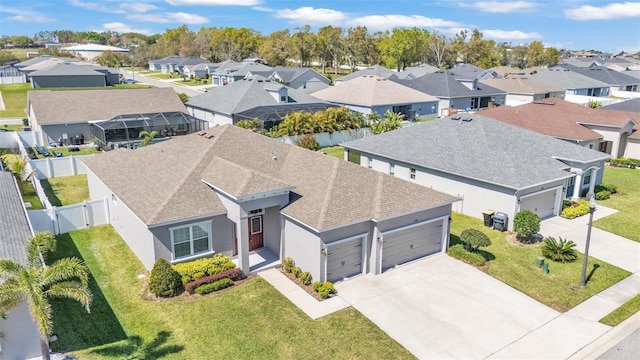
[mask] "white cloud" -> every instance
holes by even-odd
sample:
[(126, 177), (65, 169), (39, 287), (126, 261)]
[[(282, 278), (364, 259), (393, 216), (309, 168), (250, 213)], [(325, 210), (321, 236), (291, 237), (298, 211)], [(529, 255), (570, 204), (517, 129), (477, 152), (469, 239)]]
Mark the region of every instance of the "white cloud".
[(128, 33), (130, 32), (144, 34), (150, 34), (151, 32), (150, 30), (144, 29), (137, 29), (123, 23), (119, 22), (112, 22), (110, 23), (106, 23), (102, 24), (104, 30), (107, 31), (114, 31), (120, 33)]
[(298, 23), (308, 25), (313, 25), (338, 24), (346, 19), (346, 15), (342, 12), (330, 9), (307, 7), (302, 7), (294, 10), (286, 9), (276, 11), (274, 16), (277, 18), (287, 19), (294, 23)]
[(91, 2), (87, 2), (79, 0), (68, 0), (68, 3), (73, 6), (83, 8), (88, 10), (92, 10), (101, 12), (114, 13), (121, 14), (126, 12), (119, 8), (104, 5), (99, 3)]
[(534, 11), (539, 5), (533, 2), (521, 1), (504, 2), (502, 1), (480, 1), (473, 3), (458, 3), (462, 7), (466, 7), (475, 9), (482, 12), (499, 13), (527, 12)]
[(127, 19), (135, 21), (145, 22), (168, 23), (197, 24), (201, 24), (206, 23), (210, 20), (206, 18), (195, 14), (191, 14), (180, 12), (175, 13), (149, 14), (131, 14), (126, 16)]
[(57, 20), (56, 19), (31, 11), (22, 9), (0, 6), (0, 13), (14, 14), (14, 16), (10, 16), (6, 17), (6, 19), (15, 21), (24, 22), (47, 23), (54, 22)]
[(538, 39), (542, 38), (542, 34), (535, 32), (530, 32), (528, 33), (516, 30), (512, 31), (498, 30), (481, 30), (483, 36), (493, 39), (502, 40), (513, 40), (534, 39)]
[(577, 8), (565, 10), (564, 12), (567, 17), (574, 20), (607, 20), (634, 17), (640, 17), (640, 2), (626, 2), (624, 3), (613, 3), (602, 6), (597, 6), (585, 5)]
[(434, 18), (430, 18), (418, 15), (404, 16), (406, 15), (370, 15), (356, 18), (348, 22), (350, 26), (365, 26), (370, 30), (382, 30), (391, 29), (397, 27), (417, 27), (421, 28), (430, 27), (459, 27), (463, 25), (457, 22)]
[(256, 11), (265, 12), (272, 13), (277, 11), (275, 9), (262, 6), (255, 6), (251, 8)]
[(154, 5), (148, 3), (138, 2), (134, 2), (130, 3), (123, 3), (118, 6), (122, 9), (134, 12), (144, 13), (149, 11), (158, 9), (158, 7)]
[(186, 5), (194, 5), (217, 6), (253, 6), (261, 4), (263, 0), (167, 0), (165, 1), (171, 5), (177, 6)]

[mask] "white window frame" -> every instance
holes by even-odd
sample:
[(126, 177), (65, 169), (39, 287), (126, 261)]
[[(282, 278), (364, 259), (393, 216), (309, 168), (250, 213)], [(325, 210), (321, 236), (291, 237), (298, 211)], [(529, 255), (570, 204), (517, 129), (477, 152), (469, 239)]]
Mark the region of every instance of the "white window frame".
[[(262, 215), (257, 215), (250, 217), (250, 234), (253, 235), (258, 234), (263, 232), (263, 219)], [(254, 231), (253, 223), (254, 219), (259, 219), (260, 224), (259, 228), (260, 227), (259, 231)]]
[[(171, 253), (172, 261), (182, 261), (194, 258), (201, 257), (205, 255), (214, 253), (212, 245), (212, 222), (210, 219), (209, 221), (205, 221), (177, 226), (169, 228), (170, 237), (171, 245)], [(183, 229), (188, 227), (189, 233), (190, 254), (185, 256), (177, 257), (175, 256), (175, 252), (174, 231), (176, 230)], [(199, 226), (203, 227), (207, 231), (208, 239), (208, 250), (198, 253), (194, 253), (193, 244), (193, 226)]]

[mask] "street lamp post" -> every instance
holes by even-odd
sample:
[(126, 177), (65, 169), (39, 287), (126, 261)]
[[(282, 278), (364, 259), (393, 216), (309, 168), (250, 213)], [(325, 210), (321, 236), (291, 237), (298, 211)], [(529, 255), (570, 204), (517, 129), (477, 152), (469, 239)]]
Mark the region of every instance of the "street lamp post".
[(593, 215), (597, 204), (594, 195), (592, 195), (589, 204), (589, 211), (590, 213), (588, 227), (586, 242), (584, 256), (582, 270), (580, 288), (584, 288), (586, 284), (586, 274), (588, 258), (588, 254), (592, 227)]

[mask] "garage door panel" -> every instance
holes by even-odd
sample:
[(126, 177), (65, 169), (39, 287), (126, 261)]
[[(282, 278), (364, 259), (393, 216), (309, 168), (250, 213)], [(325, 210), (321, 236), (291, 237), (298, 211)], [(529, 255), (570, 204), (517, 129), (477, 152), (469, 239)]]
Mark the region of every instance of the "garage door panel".
[(409, 228), (405, 230), (401, 230), (384, 235), (382, 255), (382, 268), (385, 269), (435, 253), (440, 252), (442, 248), (442, 222), (435, 222)]
[(348, 241), (335, 245), (327, 244), (327, 280), (334, 282), (352, 276), (356, 275), (362, 272), (362, 238), (358, 238), (353, 240)]
[(557, 189), (552, 191), (548, 191), (521, 199), (520, 208), (521, 211), (528, 210), (533, 212), (537, 214), (541, 219), (549, 217), (554, 215), (555, 211), (556, 201), (556, 197)]

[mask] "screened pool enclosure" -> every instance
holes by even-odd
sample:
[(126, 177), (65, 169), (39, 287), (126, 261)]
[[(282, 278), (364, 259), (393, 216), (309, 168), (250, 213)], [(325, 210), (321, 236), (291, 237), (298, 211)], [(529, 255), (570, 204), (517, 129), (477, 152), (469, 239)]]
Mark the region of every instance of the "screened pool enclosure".
[(196, 119), (185, 113), (181, 112), (161, 112), (159, 113), (121, 115), (106, 121), (95, 123), (91, 123), (91, 133), (98, 147), (105, 150), (110, 150), (116, 147), (137, 147), (139, 143), (144, 139), (139, 136), (142, 131), (151, 132), (156, 131), (157, 135), (155, 136), (154, 141), (159, 141), (175, 136), (183, 135), (204, 130), (208, 128), (208, 123), (202, 120)]

